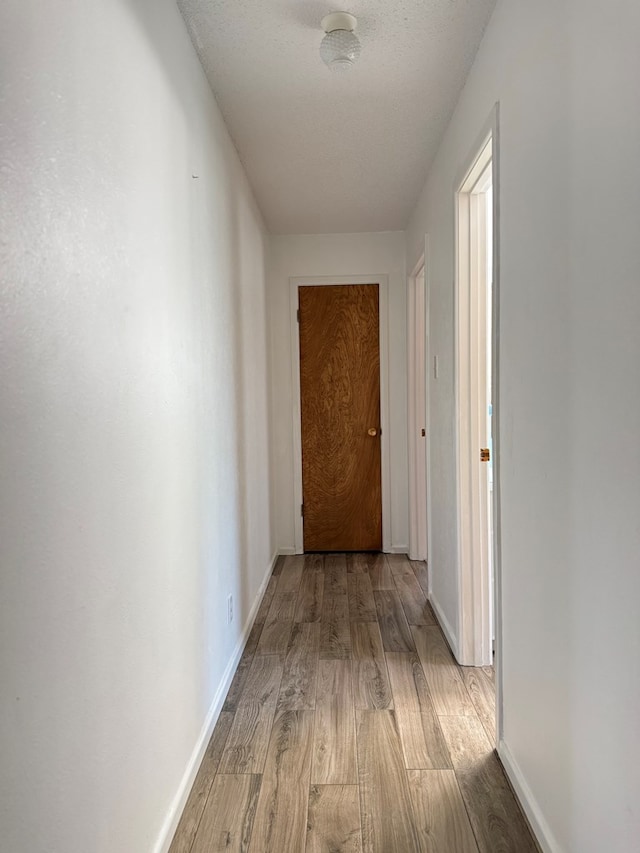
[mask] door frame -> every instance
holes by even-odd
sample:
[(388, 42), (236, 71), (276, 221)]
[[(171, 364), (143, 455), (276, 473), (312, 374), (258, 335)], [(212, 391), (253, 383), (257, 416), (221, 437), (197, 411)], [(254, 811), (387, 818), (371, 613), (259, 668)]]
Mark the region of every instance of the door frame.
[(464, 296), (470, 292), (474, 273), (464, 261), (469, 254), (471, 236), (468, 223), (471, 201), (468, 183), (486, 146), (490, 141), (493, 194), (493, 270), (491, 334), (493, 488), (493, 525), (492, 550), (494, 585), (493, 594), (493, 619), (495, 640), (496, 696), (496, 727), (498, 744), (502, 734), (502, 599), (500, 480), (500, 376), (499, 372), (500, 316), (500, 172), (499, 107), (496, 103), (455, 182), (455, 345), (456, 455), (456, 476), (458, 519), (458, 566), (459, 614), (458, 659), (462, 665), (480, 665), (491, 662), (491, 644), (487, 645), (487, 631), (490, 603), (484, 578), (479, 577), (477, 562), (471, 558), (477, 536), (473, 529), (474, 498), (472, 485), (476, 479), (480, 445), (474, 432), (473, 419), (473, 402), (469, 395), (469, 379), (473, 367), (469, 335), (469, 305)]
[[(430, 541), (430, 495), (429, 465), (430, 447), (429, 396), (430, 392), (429, 347), (430, 322), (429, 313), (428, 236), (425, 236), (425, 250), (408, 279), (407, 286), (408, 409), (409, 504), (409, 559), (429, 561)], [(424, 465), (420, 466), (419, 442), (421, 437), (417, 433), (420, 428), (425, 428)], [(417, 281), (421, 271), (423, 279), (423, 293), (418, 292)], [(424, 407), (417, 406), (421, 381)], [(418, 342), (421, 336), (423, 342), (422, 359)]]
[(388, 275), (373, 274), (364, 276), (307, 276), (290, 278), (290, 323), (292, 366), (292, 391), (294, 498), (294, 546), (296, 555), (304, 553), (303, 540), (303, 521), (300, 509), (303, 501), (302, 468), (301, 396), (300, 387), (300, 344), (297, 314), (299, 305), (298, 287), (321, 286), (377, 284), (379, 300), (380, 399), (382, 524), (382, 547), (384, 552), (391, 552), (391, 480), (390, 457), (391, 453), (390, 432), (389, 367), (389, 316)]

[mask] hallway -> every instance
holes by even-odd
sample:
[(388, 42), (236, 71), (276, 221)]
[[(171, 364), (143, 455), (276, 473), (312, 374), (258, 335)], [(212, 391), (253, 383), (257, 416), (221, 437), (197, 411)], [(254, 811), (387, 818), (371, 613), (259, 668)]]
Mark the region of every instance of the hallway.
[[(534, 849), (527, 823), (543, 853), (631, 853), (640, 839), (640, 523), (640, 113), (629, 94), (640, 75), (640, 4), (634, 0), (401, 0), (358, 0), (343, 10), (355, 17), (360, 54), (346, 75), (333, 73), (323, 59), (327, 5), (310, 0), (5, 0), (0, 5), (0, 385), (3, 409), (0, 430), (0, 852), (5, 853), (169, 853), (223, 849), (265, 853), (335, 851), (525, 853)], [(305, 500), (301, 450), (299, 292), (302, 287), (378, 284), (380, 417), (362, 423), (380, 437), (383, 550), (428, 558), (428, 599), (444, 633), (426, 605), (424, 567), (397, 556), (284, 557), (304, 551)], [(473, 366), (460, 358), (461, 326), (478, 341), (485, 325), (461, 310), (471, 282), (466, 223), (482, 197), (466, 181), (489, 134), (492, 146), (492, 379), (491, 438), (472, 449), (474, 464), (460, 467), (460, 390)], [(491, 663), (490, 640), (476, 658), (470, 640), (491, 633), (468, 604), (470, 588), (490, 602), (488, 585), (469, 584), (467, 485), (488, 451), (494, 466), (495, 634), (501, 732), (493, 753), (490, 672), (457, 668), (442, 637), (461, 663)]]
[(493, 751), (495, 713), (493, 669), (460, 668), (452, 657), (427, 600), (426, 566), (399, 555), (368, 554), (312, 555), (279, 558), (176, 833), (169, 853), (214, 853), (222, 850), (285, 853), (401, 853), (435, 851), (442, 853), (526, 853), (537, 849)]

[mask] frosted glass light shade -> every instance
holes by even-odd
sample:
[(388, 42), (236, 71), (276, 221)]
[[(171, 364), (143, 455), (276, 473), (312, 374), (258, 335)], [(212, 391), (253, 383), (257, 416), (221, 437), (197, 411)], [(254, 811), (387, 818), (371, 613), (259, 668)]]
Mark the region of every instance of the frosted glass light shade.
[(342, 29), (337, 29), (325, 34), (320, 46), (320, 56), (331, 71), (344, 71), (349, 69), (359, 58), (361, 51), (360, 42), (353, 32)]

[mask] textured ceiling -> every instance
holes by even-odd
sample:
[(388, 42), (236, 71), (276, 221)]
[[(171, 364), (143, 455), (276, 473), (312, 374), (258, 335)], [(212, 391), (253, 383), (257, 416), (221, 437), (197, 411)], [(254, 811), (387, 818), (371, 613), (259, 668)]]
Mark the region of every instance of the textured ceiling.
[[(345, 5), (317, 0), (177, 0), (271, 233), (316, 233), (404, 229), (428, 170), (472, 62), (496, 0), (346, 0)], [(347, 74), (333, 74), (321, 62), (318, 51), (323, 34), (319, 23), (326, 13), (342, 9), (356, 15), (363, 55)]]

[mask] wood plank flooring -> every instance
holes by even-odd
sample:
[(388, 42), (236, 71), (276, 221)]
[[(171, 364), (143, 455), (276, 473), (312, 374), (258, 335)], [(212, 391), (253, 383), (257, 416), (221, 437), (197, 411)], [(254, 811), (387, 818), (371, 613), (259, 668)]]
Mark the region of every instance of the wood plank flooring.
[(493, 670), (460, 668), (452, 656), (427, 600), (427, 568), (400, 555), (364, 554), (313, 554), (279, 559), (267, 588), (243, 655), (171, 845), (170, 853), (402, 853), (534, 853), (538, 850), (493, 750), (495, 707)]

